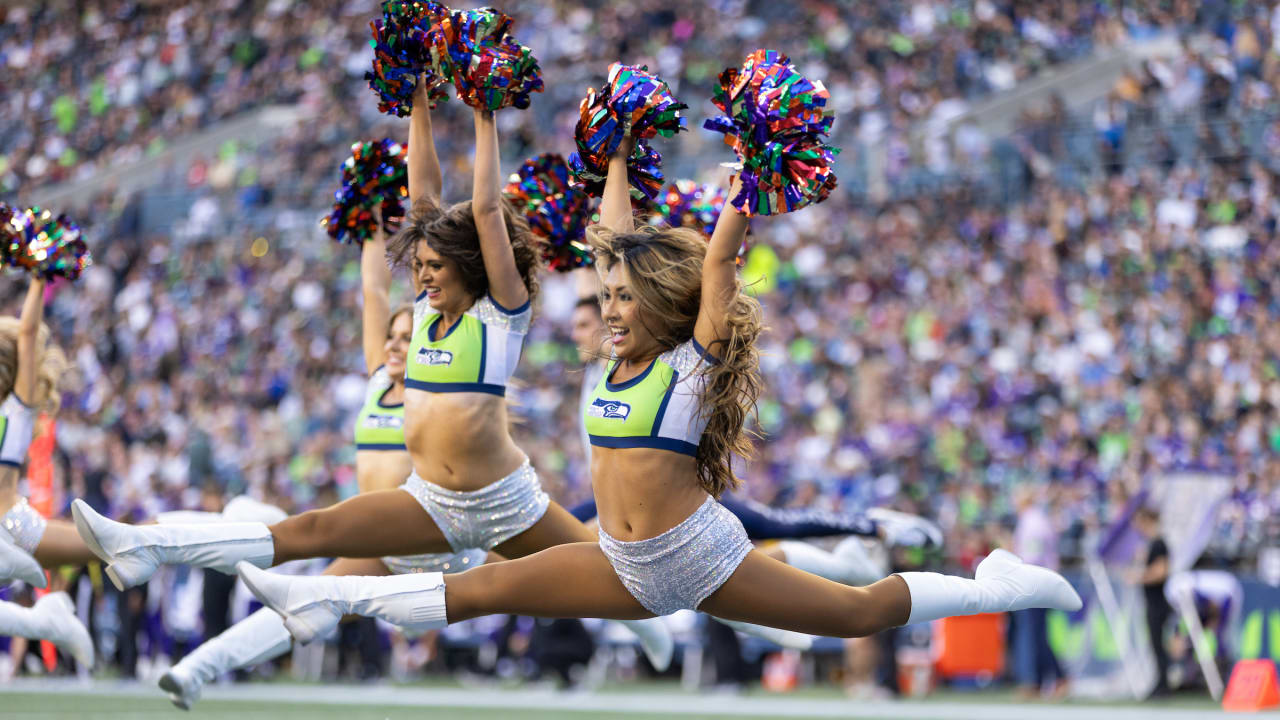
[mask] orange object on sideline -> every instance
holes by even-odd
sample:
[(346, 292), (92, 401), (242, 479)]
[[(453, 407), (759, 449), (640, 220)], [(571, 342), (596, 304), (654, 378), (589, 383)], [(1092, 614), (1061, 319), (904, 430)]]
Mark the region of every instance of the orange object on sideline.
[(1003, 671), (1005, 656), (1005, 615), (1000, 613), (946, 618), (933, 622), (933, 649), (934, 665), (939, 675), (945, 678), (960, 676), (998, 675)]
[(768, 655), (763, 663), (762, 674), (762, 686), (767, 690), (773, 692), (789, 692), (795, 690), (798, 685), (800, 671), (801, 657), (798, 651), (788, 649)]
[(1233, 669), (1223, 699), (1223, 709), (1232, 712), (1254, 712), (1280, 705), (1280, 686), (1278, 686), (1276, 664), (1269, 659), (1238, 660)]
[[(56, 423), (49, 415), (42, 413), (37, 419), (34, 437), (28, 448), (27, 474), (28, 498), (30, 506), (46, 518), (52, 517), (54, 510), (54, 492), (52, 455), (55, 447)], [(47, 670), (51, 671), (56, 667), (57, 661), (56, 647), (50, 641), (40, 641), (41, 657)], [(36, 589), (36, 598), (43, 597), (49, 591)]]

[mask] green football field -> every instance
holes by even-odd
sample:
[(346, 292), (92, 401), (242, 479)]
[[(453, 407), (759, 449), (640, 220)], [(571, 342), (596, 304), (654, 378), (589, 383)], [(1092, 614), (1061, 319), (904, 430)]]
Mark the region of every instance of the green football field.
[(470, 688), (386, 685), (257, 683), (212, 687), (189, 714), (176, 709), (151, 685), (110, 681), (22, 680), (0, 686), (0, 718), (30, 720), (73, 718), (225, 718), (233, 720), (303, 718), (322, 720), (345, 718), (379, 720), (414, 718), (475, 720), (493, 718), (591, 720), (604, 717), (637, 720), (753, 718), (767, 720), (787, 718), (870, 718), (888, 720), (1104, 720), (1156, 720), (1225, 717), (1208, 698), (1188, 697), (1156, 704), (1071, 702), (1061, 703), (1021, 703), (1000, 692), (935, 694), (922, 701), (894, 702), (847, 699), (833, 690), (817, 689), (782, 695), (754, 691), (746, 694), (686, 693), (673, 684), (634, 685), (592, 693), (490, 687)]

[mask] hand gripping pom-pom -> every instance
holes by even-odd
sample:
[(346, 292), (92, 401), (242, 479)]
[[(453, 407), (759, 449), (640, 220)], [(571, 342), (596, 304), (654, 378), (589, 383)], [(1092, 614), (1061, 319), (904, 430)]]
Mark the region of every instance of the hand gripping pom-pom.
[(475, 10), (453, 11), (441, 20), (438, 33), (433, 36), (436, 46), (435, 53), (451, 68), (452, 78), (459, 99), (475, 108), (492, 112), (510, 106), (522, 109), (530, 107), (530, 93), (544, 91), (541, 70), (530, 49), (519, 44), (509, 33), (512, 18), (490, 7)]
[(442, 65), (436, 51), (436, 37), (439, 33), (439, 23), (450, 12), (443, 5), (428, 1), (387, 0), (383, 5), (383, 16), (371, 22), (374, 57), (372, 67), (365, 75), (369, 85), (379, 96), (379, 111), (400, 117), (411, 115), (414, 94), (420, 81), (426, 86), (432, 107), (438, 102), (446, 100), (444, 85), (448, 79), (448, 68)]
[(740, 177), (741, 191), (731, 199), (732, 205), (748, 216), (786, 213), (826, 199), (837, 184), (832, 166), (839, 149), (824, 143), (822, 138), (830, 132), (833, 117), (828, 106), (829, 94), (820, 82), (812, 82), (800, 75), (787, 57), (777, 51), (757, 50), (748, 56), (743, 67), (726, 69), (721, 75), (712, 102), (726, 115), (707, 120), (703, 127), (725, 134), (725, 142), (734, 149), (742, 166)]
[(6, 221), (0, 228), (0, 240), (3, 244), (2, 258), (6, 265), (20, 269), (47, 280), (60, 277), (75, 281), (92, 262), (92, 258), (82, 237), (80, 228), (64, 214), (56, 217), (49, 211), (36, 206), (21, 212), (6, 208), (0, 211), (0, 216), (8, 215)]
[(653, 198), (662, 186), (661, 155), (647, 144), (647, 140), (659, 135), (669, 137), (686, 128), (680, 111), (688, 107), (674, 99), (667, 84), (642, 66), (638, 67), (615, 63), (610, 66), (607, 83), (598, 90), (590, 89), (580, 105), (580, 118), (575, 130), (576, 151), (570, 157), (570, 164), (577, 179), (590, 195), (602, 193), (609, 157), (617, 151), (625, 137), (636, 139), (635, 152), (628, 159), (628, 174), (633, 196)]
[(584, 241), (585, 231), (591, 219), (590, 200), (584, 192), (571, 184), (568, 166), (559, 154), (543, 154), (525, 161), (517, 173), (512, 176), (503, 193), (526, 218), (532, 232), (542, 240), (542, 253), (551, 270), (567, 271), (593, 263), (593, 255)]
[(374, 209), (380, 210), (383, 230), (394, 233), (404, 216), (407, 190), (406, 150), (404, 146), (389, 139), (352, 144), (352, 156), (342, 164), (341, 188), (335, 192), (335, 200), (331, 213), (320, 221), (330, 236), (338, 242), (360, 244), (374, 235), (378, 224)]

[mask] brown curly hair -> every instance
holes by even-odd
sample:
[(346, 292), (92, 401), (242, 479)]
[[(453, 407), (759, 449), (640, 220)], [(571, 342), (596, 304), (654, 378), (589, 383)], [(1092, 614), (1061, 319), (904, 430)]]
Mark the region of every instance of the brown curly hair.
[[(596, 224), (587, 231), (588, 240), (595, 253), (597, 271), (605, 273), (619, 263), (627, 270), (628, 288), (637, 301), (640, 320), (663, 348), (670, 350), (692, 338), (700, 307), (703, 263), (709, 245), (703, 235), (692, 229), (647, 226), (632, 233), (618, 233)], [(759, 372), (759, 354), (755, 343), (762, 330), (762, 311), (759, 302), (744, 293), (740, 280), (726, 319), (729, 334), (707, 345), (708, 352), (720, 360), (705, 370), (706, 383), (701, 400), (701, 411), (708, 424), (700, 440), (696, 459), (699, 485), (715, 498), (741, 484), (732, 471), (732, 455), (749, 458), (754, 450), (746, 423), (747, 416), (755, 410), (762, 384)]]
[[(478, 299), (488, 294), (489, 284), (471, 204), (468, 200), (445, 208), (428, 198), (422, 198), (415, 203), (401, 230), (388, 241), (388, 255), (393, 265), (407, 267), (416, 251), (419, 242), (426, 242), (430, 248), (457, 265), (467, 293)], [(541, 259), (536, 240), (523, 216), (504, 200), (502, 204), (502, 212), (515, 261), (531, 300), (536, 297), (539, 287), (538, 275)]]
[[(50, 332), (48, 326), (42, 323), (37, 332), (37, 354), (36, 387), (34, 397), (21, 399), (37, 409), (49, 413), (55, 412), (61, 404), (57, 386), (69, 368), (69, 364), (62, 350), (56, 346), (49, 344)], [(6, 397), (14, 391), (18, 368), (18, 337), (21, 320), (14, 317), (0, 317), (0, 398)]]

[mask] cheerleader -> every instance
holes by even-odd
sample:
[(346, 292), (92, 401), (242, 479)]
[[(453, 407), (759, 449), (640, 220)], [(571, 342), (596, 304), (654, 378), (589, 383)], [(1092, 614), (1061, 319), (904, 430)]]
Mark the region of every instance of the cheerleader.
[[(371, 368), (363, 402), (355, 421), (356, 467), (357, 482), (360, 493), (395, 489), (412, 471), (412, 463), (404, 441), (404, 383), (406, 355), (412, 336), (412, 306), (391, 310), (389, 299), (391, 274), (386, 262), (386, 244), (380, 222), (374, 236), (364, 242), (361, 250), (362, 312), (362, 343), (366, 368)], [(187, 710), (200, 698), (203, 686), (230, 671), (263, 663), (290, 651), (292, 641), (279, 615), (263, 607), (187, 655), (163, 675), (158, 683), (177, 707)], [(325, 575), (355, 575), (378, 576), (418, 572), (458, 572), (485, 562), (484, 550), (473, 549), (460, 552), (396, 557), (338, 559), (325, 570)]]

